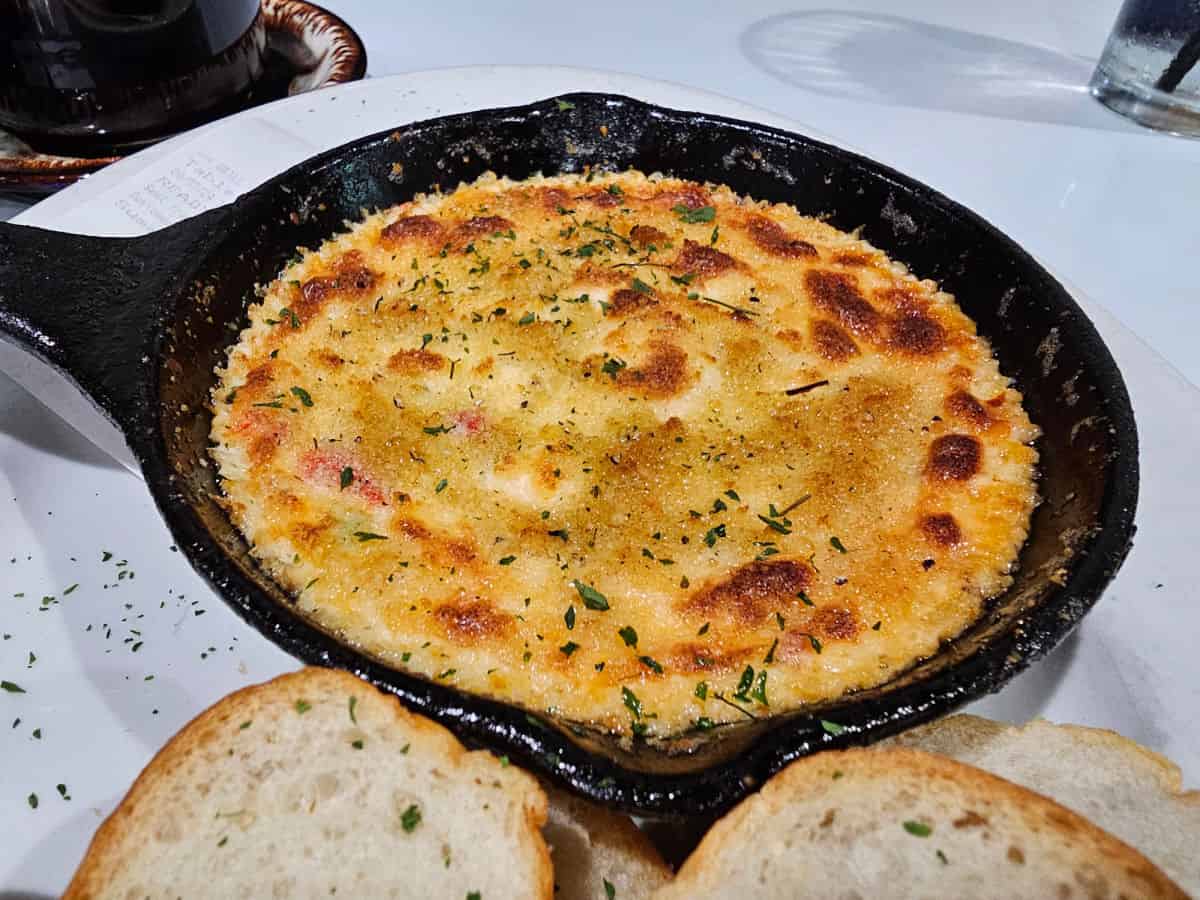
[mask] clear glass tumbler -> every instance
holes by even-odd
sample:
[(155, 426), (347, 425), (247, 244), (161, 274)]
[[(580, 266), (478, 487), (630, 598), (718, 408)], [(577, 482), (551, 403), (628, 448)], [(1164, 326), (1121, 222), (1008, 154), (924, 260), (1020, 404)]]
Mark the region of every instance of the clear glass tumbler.
[(1200, 138), (1200, 0), (1125, 0), (1090, 83), (1091, 93), (1109, 108), (1147, 127)]

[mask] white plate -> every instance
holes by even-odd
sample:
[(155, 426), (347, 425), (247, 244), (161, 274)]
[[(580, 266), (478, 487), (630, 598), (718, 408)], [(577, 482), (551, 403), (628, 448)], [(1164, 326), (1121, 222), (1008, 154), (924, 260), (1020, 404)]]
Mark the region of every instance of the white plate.
[[(187, 720), (230, 690), (292, 668), (297, 664), (243, 624), (195, 575), (176, 551), (143, 485), (15, 386), (0, 381), (0, 502), (9, 508), (0, 518), (1, 557), (0, 630), (0, 677), (21, 684), (27, 694), (0, 693), (0, 820), (7, 826), (0, 847), (0, 890), (58, 895), (94, 830), (156, 749)], [(1191, 560), (1193, 523), (1200, 504), (1194, 461), (1200, 456), (1200, 394), (1099, 307), (1085, 302), (1129, 381), (1140, 425), (1143, 473), (1135, 550), (1109, 591), (1071, 639), (997, 695), (974, 706), (978, 712), (1018, 722), (1036, 715), (1114, 728), (1180, 761), (1194, 784), (1200, 772), (1200, 672), (1192, 645), (1200, 627), (1200, 581)], [(30, 209), (18, 221), (94, 233), (130, 233), (133, 227), (121, 210), (153, 167), (186, 161), (189, 150), (242, 155), (259, 180), (319, 150), (405, 122), (473, 108), (514, 104), (576, 90), (620, 92), (669, 106), (698, 109), (815, 132), (744, 104), (674, 85), (625, 76), (560, 68), (489, 67), (429, 72), (359, 83), (250, 111), (141, 153)], [(251, 158), (264, 129), (279, 136), (266, 160)], [(20, 358), (26, 382), (43, 377)], [(58, 797), (58, 783), (66, 784), (71, 800)], [(32, 791), (40, 798), (36, 811), (26, 803)]]

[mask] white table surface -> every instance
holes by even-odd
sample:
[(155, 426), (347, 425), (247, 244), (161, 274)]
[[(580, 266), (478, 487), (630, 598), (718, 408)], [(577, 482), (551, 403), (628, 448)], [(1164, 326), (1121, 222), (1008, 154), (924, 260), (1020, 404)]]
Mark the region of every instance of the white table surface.
[[(611, 4), (587, 17), (549, 4), (509, 3), (453, 18), (433, 4), (378, 5), (363, 1), (326, 4), (349, 20), (367, 41), (371, 75), (480, 62), (561, 63), (631, 71), (708, 88), (800, 120), (921, 178), (980, 211), (1134, 330), (1197, 383), (1200, 361), (1189, 349), (1200, 322), (1191, 273), (1200, 248), (1192, 215), (1200, 206), (1200, 144), (1146, 133), (1094, 106), (1078, 86), (1089, 65), (1072, 54), (1096, 55), (1116, 3), (1004, 4), (908, 3), (904, 14), (927, 28), (760, 2), (721, 6), (690, 19), (684, 4)], [(0, 676), (28, 688), (28, 694), (0, 694), (0, 898), (41, 897), (59, 891), (96, 825), (154, 750), (207, 701), (295, 664), (237, 620), (169, 548), (170, 539), (141, 483), (4, 376), (0, 376), (0, 631)], [(1053, 655), (982, 706), (981, 712), (1017, 721), (1039, 714), (1114, 727), (1183, 761), (1192, 785), (1200, 778), (1196, 731), (1185, 724), (1200, 711), (1200, 679), (1180, 623), (1196, 622), (1200, 581), (1190, 568), (1191, 527), (1200, 499), (1190, 468), (1200, 445), (1200, 395), (1104, 312), (1096, 319), (1126, 373), (1142, 425), (1144, 479), (1137, 545), (1121, 576), (1078, 633)], [(816, 33), (841, 36), (843, 66), (818, 66), (795, 50)], [(57, 783), (66, 784), (71, 801), (58, 797)], [(0, 201), (0, 217), (20, 211)], [(855, 54), (856, 34), (869, 52)]]

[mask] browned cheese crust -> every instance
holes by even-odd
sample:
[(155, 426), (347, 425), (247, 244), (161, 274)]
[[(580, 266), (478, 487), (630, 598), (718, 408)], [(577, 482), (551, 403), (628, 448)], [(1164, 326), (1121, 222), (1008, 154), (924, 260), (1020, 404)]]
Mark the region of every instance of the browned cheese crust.
[(212, 436), (231, 515), (270, 574), (294, 593), (299, 612), (391, 665), (551, 715), (653, 740), (792, 709), (889, 679), (978, 618), (983, 600), (1005, 589), (1035, 502), (1033, 427), (986, 344), (953, 300), (864, 242), (785, 206), (754, 202), (719, 187), (629, 173), (510, 181), (491, 177), (369, 216), (287, 267), (262, 293), (214, 391)]

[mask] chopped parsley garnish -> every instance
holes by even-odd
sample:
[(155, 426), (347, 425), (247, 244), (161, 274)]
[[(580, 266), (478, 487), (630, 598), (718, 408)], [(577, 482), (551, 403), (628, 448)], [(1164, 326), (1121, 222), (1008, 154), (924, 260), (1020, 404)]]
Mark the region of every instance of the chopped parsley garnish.
[(302, 699), (298, 699), (295, 704), (295, 709), (298, 714), (304, 714), (311, 710), (311, 704)]
[(775, 638), (772, 643), (764, 659), (764, 665), (769, 665), (773, 663), (776, 650), (779, 642), (779, 638)]
[(579, 645), (572, 641), (568, 641), (559, 648), (561, 653), (568, 657), (569, 657), (578, 649)]
[(448, 484), (448, 479), (442, 478), (435, 486), (435, 493), (440, 493), (446, 488)]
[(423, 428), (423, 432), (429, 435), (433, 435), (434, 436), (450, 432), (451, 428), (443, 424), (436, 426), (428, 426)]
[(714, 220), (716, 213), (715, 207), (711, 206), (704, 206), (694, 209), (689, 208), (681, 204), (678, 204), (672, 208), (681, 221), (687, 224), (694, 224), (710, 222)]
[(791, 533), (791, 529), (786, 521), (781, 521), (759, 514), (757, 518), (777, 533), (786, 535)]
[(569, 533), (567, 529), (556, 529), (547, 531), (547, 535), (553, 537), (558, 538), (565, 542), (569, 541)]
[(755, 672), (752, 666), (747, 666), (740, 677), (736, 691), (734, 695), (735, 699), (739, 699), (745, 701), (749, 700), (748, 692), (753, 685)]
[(845, 727), (837, 723), (827, 720), (822, 719), (820, 722), (823, 730), (828, 734), (834, 737), (841, 735), (845, 731)]
[[(556, 99), (556, 103), (558, 111), (566, 111), (575, 109), (575, 103), (561, 99)], [(467, 900), (471, 900), (470, 894)], [(476, 900), (477, 900), (478, 895), (476, 895)]]
[(630, 711), (637, 720), (643, 718), (643, 709), (640, 701), (634, 693), (627, 687), (622, 686), (621, 691), (624, 704)]
[(375, 540), (388, 540), (387, 536), (365, 531), (357, 531), (352, 535), (360, 542), (365, 542)]
[(514, 555), (509, 555), (504, 557), (503, 557), (498, 561), (500, 566), (509, 566), (518, 558)]
[(563, 617), (568, 630), (573, 630), (576, 619), (575, 607), (571, 604)]
[(730, 489), (724, 492), (727, 497), (736, 502), (740, 502), (740, 497), (735, 490)]
[(776, 611), (775, 614), (775, 618), (780, 631), (785, 630), (786, 624), (784, 616), (780, 612)]
[(710, 548), (714, 546), (718, 538), (722, 538), (726, 537), (726, 527), (723, 523), (710, 529), (704, 534), (703, 542)]
[(698, 636), (702, 636), (706, 634), (710, 627), (710, 623), (706, 621), (700, 628), (697, 633)]
[(802, 590), (797, 593), (797, 597), (801, 600), (804, 605), (811, 607), (815, 605), (807, 595), (805, 591)]
[(433, 341), (434, 337), (432, 333), (426, 333), (422, 335), (422, 340), (421, 349), (423, 350), (429, 343)]
[(401, 827), (407, 833), (411, 833), (417, 828), (421, 821), (422, 817), (421, 810), (416, 804), (412, 804), (401, 814)]
[(610, 357), (602, 364), (602, 372), (616, 378), (619, 372), (627, 366), (627, 362), (615, 357)]
[(649, 669), (657, 674), (663, 674), (663, 667), (655, 660), (651, 656), (643, 655), (638, 657), (639, 661)]
[(351, 742), (352, 747), (358, 750), (362, 750), (364, 746), (364, 741), (361, 739), (357, 739)]
[(593, 587), (578, 580), (573, 580), (572, 584), (575, 588), (582, 599), (586, 608), (595, 611), (607, 611), (610, 607), (607, 598)]
[(443, 680), (452, 676), (458, 671), (454, 668), (449, 668), (439, 673), (435, 676), (436, 680)]
[(946, 855), (942, 850), (938, 849), (936, 852), (936, 855), (940, 862), (945, 865), (948, 864), (948, 859)]
[(766, 684), (768, 672), (764, 670), (759, 672), (754, 688), (750, 693), (751, 697), (760, 703), (765, 706), (769, 706), (766, 690)]
[(263, 407), (277, 409), (283, 409), (283, 404), (281, 400), (273, 400), (273, 401), (251, 404), (255, 407)]
[(293, 329), (297, 329), (301, 326), (301, 321), (295, 312), (287, 307), (279, 309), (279, 315), (281, 319), (286, 318)]
[(701, 700), (706, 700), (708, 695), (708, 685), (706, 681), (701, 681), (697, 683), (694, 691), (694, 695)]
[(314, 405), (311, 395), (303, 388), (296, 386), (290, 387), (290, 392), (299, 399), (303, 406), (307, 407), (311, 407)]
[(829, 541), (832, 547), (840, 553), (845, 554), (848, 552), (846, 548), (837, 536), (832, 536)]
[(36, 793), (30, 793), (27, 798), (27, 802), (31, 809), (37, 810), (39, 804), (39, 800)]
[(63, 592), (63, 596), (67, 596), (73, 592), (79, 587), (78, 583), (75, 583), (66, 588)]
[(718, 497), (714, 502), (710, 513), (715, 513), (727, 510), (727, 505)]
[(638, 636), (636, 631), (633, 626), (626, 625), (618, 630), (619, 634), (626, 646), (632, 647), (636, 648), (638, 641)]
[(26, 691), (17, 684), (7, 680), (0, 680), (0, 689), (10, 693), (26, 693)]
[(706, 716), (703, 716), (693, 721), (693, 730), (701, 732), (705, 732), (713, 730), (716, 726), (716, 723), (710, 718)]
[(348, 709), (349, 717), (353, 724), (357, 724), (356, 713), (357, 696), (350, 695), (348, 702)]
[(519, 319), (517, 324), (520, 326), (524, 326), (533, 323), (536, 317), (534, 312), (528, 311)]
[(239, 730), (245, 730), (252, 725), (252, 720), (248, 720), (243, 722), (239, 725)]
[(344, 490), (351, 485), (354, 479), (354, 473), (352, 467), (346, 466), (341, 470), (339, 482), (340, 490)]
[(822, 645), (816, 636), (810, 633), (804, 633), (803, 636), (807, 638), (813, 650), (819, 655), (822, 651)]
[(640, 280), (639, 278), (635, 277), (632, 282), (632, 288), (637, 292), (643, 294), (651, 294), (653, 290), (651, 286)]
[(881, 620), (875, 623), (871, 626), (872, 630), (879, 631), (881, 628), (882, 623)]
[(923, 838), (930, 836), (932, 832), (932, 827), (922, 822), (911, 820), (907, 820), (903, 822), (903, 827), (906, 832), (912, 835)]
[(66, 785), (61, 783), (56, 785), (56, 790), (62, 799), (69, 801), (71, 799)]

